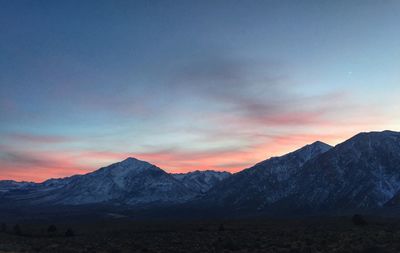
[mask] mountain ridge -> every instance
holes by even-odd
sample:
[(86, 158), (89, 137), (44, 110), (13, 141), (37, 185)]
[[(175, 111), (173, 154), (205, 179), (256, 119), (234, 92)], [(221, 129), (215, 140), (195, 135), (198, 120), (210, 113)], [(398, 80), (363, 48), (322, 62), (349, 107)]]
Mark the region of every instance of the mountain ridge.
[[(273, 157), (258, 163), (251, 167), (236, 173), (213, 188), (210, 191), (202, 200), (209, 204), (217, 206), (229, 206), (237, 209), (252, 208), (259, 209), (266, 205), (270, 202), (287, 194), (290, 190), (290, 184), (287, 180), (294, 175), (297, 169), (306, 161), (321, 153), (325, 152), (331, 148), (331, 146), (322, 142), (318, 141), (302, 147), (285, 155), (278, 157)], [(278, 193), (274, 197), (274, 191)]]
[[(153, 164), (130, 157), (124, 160), (83, 175), (77, 175), (60, 179), (50, 179), (38, 184), (26, 183), (24, 187), (15, 182), (0, 181), (0, 200), (7, 199), (8, 203), (23, 202), (29, 205), (41, 204), (52, 205), (76, 205), (101, 203), (115, 205), (127, 205), (132, 207), (146, 205), (173, 205), (178, 209), (187, 207), (207, 209), (208, 213), (218, 210), (222, 210), (247, 213), (282, 214), (307, 213), (324, 214), (352, 210), (369, 210), (396, 206), (400, 206), (400, 132), (388, 131), (362, 132), (333, 147), (320, 141), (313, 142), (287, 154), (267, 159), (234, 174), (207, 170), (173, 174), (166, 172)], [(9, 190), (4, 187), (10, 185)]]
[[(61, 178), (55, 178), (43, 181), (42, 183), (33, 183), (24, 188), (25, 183), (12, 182), (19, 187), (14, 186), (7, 189), (0, 189), (4, 193), (9, 193), (7, 197), (16, 201), (25, 201), (31, 204), (47, 204), (76, 205), (102, 203), (133, 205), (137, 205), (158, 203), (180, 203), (192, 198), (210, 188), (216, 183), (224, 177), (216, 176), (227, 172), (222, 172), (208, 171), (188, 173), (187, 174), (196, 174), (195, 176), (209, 177), (211, 181), (204, 181), (200, 187), (198, 181), (196, 185), (191, 185), (178, 180), (174, 174), (168, 173), (153, 164), (131, 157), (129, 157), (124, 160), (85, 174)], [(4, 184), (9, 181), (4, 181)]]

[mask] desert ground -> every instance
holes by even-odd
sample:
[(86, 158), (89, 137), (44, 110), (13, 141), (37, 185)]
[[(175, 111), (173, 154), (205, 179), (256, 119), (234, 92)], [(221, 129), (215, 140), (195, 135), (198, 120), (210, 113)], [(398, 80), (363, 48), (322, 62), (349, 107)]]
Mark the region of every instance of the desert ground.
[(128, 252), (278, 252), (286, 253), (337, 252), (345, 253), (350, 252), (370, 253), (389, 252), (400, 252), (400, 221), (395, 219), (364, 218), (369, 224), (355, 225), (351, 217), (319, 218), (280, 220), (260, 219), (232, 220), (160, 221), (132, 221), (121, 219), (104, 220), (95, 222), (65, 223), (57, 223), (53, 224), (21, 222), (17, 225), (5, 222), (1, 224), (0, 241), (0, 252), (101, 252), (119, 253)]

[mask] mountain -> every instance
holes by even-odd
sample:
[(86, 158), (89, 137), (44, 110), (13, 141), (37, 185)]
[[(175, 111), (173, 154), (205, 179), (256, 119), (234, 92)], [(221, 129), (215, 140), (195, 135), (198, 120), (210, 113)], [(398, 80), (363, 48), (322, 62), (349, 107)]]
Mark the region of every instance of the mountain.
[(121, 162), (116, 163), (93, 172), (83, 175), (78, 175), (62, 179), (52, 179), (44, 182), (38, 185), (32, 190), (28, 192), (24, 191), (15, 193), (8, 197), (20, 201), (27, 201), (34, 204), (50, 204), (75, 205), (99, 203), (105, 203), (135, 205), (157, 203), (176, 203), (183, 202), (195, 196), (196, 192), (188, 188), (169, 174), (152, 164), (132, 158), (129, 158)]
[(102, 203), (109, 204), (118, 204), (134, 206), (149, 204), (173, 204), (185, 202), (205, 192), (216, 184), (230, 175), (228, 172), (204, 171), (196, 171), (187, 173), (175, 174), (169, 174), (152, 164), (133, 158), (129, 158), (121, 162), (116, 163), (87, 174), (55, 179), (50, 179), (40, 183), (32, 183), (9, 181), (0, 181), (0, 190), (7, 199), (18, 202), (23, 203), (47, 205), (77, 205)]
[(293, 182), (297, 180), (296, 175), (304, 163), (325, 152), (332, 148), (327, 144), (318, 141), (314, 143), (303, 147), (295, 151), (280, 157), (274, 157), (259, 163), (252, 167), (237, 173), (224, 180), (209, 191), (200, 201), (212, 206), (226, 207), (238, 209), (251, 210), (261, 209), (274, 202), (287, 196), (293, 192)]
[(0, 193), (3, 192), (8, 192), (14, 190), (29, 188), (34, 187), (36, 184), (32, 182), (18, 182), (11, 180), (1, 180), (0, 183)]
[(316, 158), (306, 163), (296, 176), (297, 178), (296, 187), (293, 195), (281, 202), (288, 206), (295, 208), (310, 209), (324, 211), (329, 210), (344, 210), (359, 209), (363, 210), (377, 208), (381, 207), (394, 198), (400, 189), (400, 133), (391, 131), (378, 132), (361, 133), (327, 151)]
[(333, 147), (320, 142), (316, 142), (286, 155), (269, 159), (233, 175), (210, 190), (199, 202), (205, 205), (228, 208), (238, 211), (251, 212), (257, 211), (273, 214), (284, 214), (339, 213), (353, 210), (373, 210), (389, 205), (400, 205), (400, 133), (391, 131), (360, 133), (346, 141)]
[(192, 172), (186, 173), (172, 174), (173, 177), (183, 183), (186, 187), (195, 191), (199, 193), (204, 193), (216, 185), (221, 181), (229, 177), (232, 174), (228, 172), (211, 171), (213, 170), (199, 171), (197, 170)]
[(71, 205), (78, 206), (90, 204), (98, 204), (127, 205), (131, 207), (159, 207), (150, 211), (165, 216), (167, 204), (172, 215), (182, 213), (204, 213), (243, 214), (248, 215), (257, 214), (280, 215), (338, 214), (357, 211), (380, 210), (389, 207), (396, 212), (400, 207), (400, 133), (391, 131), (361, 133), (333, 147), (318, 141), (282, 156), (270, 158), (242, 171), (231, 175), (225, 172), (197, 171), (184, 174), (170, 174), (150, 163), (131, 158), (87, 174), (58, 179), (51, 179), (39, 184), (26, 182), (0, 181), (0, 202), (3, 206), (21, 203), (32, 205)]

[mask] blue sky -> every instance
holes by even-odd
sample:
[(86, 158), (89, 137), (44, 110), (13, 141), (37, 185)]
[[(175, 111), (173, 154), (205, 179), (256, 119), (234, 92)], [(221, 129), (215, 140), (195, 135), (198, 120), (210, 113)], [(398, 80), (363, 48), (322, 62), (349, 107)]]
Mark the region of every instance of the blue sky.
[(199, 169), (214, 169), (236, 171), (274, 155), (279, 155), (316, 140), (335, 144), (361, 131), (391, 129), (400, 131), (400, 32), (400, 1), (388, 1), (2, 1), (0, 12), (0, 177), (39, 181), (48, 178), (87, 172), (130, 155), (152, 162), (169, 171), (178, 172)]

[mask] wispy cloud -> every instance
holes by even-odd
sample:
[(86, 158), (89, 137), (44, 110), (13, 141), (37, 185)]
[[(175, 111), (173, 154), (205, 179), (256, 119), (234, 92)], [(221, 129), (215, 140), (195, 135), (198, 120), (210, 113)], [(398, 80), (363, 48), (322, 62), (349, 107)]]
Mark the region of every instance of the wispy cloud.
[(37, 152), (29, 150), (15, 150), (2, 146), (0, 152), (0, 179), (9, 179), (31, 181), (41, 181), (53, 177), (63, 177), (84, 172), (84, 165), (78, 163), (72, 159), (68, 159), (68, 156), (62, 153)]
[[(196, 97), (207, 106), (211, 106), (214, 112), (219, 112), (222, 120), (230, 120), (230, 122), (243, 122), (257, 126), (283, 126), (321, 124), (327, 122), (327, 115), (338, 112), (337, 104), (339, 100), (342, 107), (351, 106), (345, 93), (339, 90), (317, 95), (308, 95), (309, 91), (307, 85), (295, 84), (282, 63), (274, 65), (272, 61), (267, 63), (259, 61), (228, 57), (224, 55), (215, 55), (194, 62), (190, 62), (177, 74), (177, 78), (173, 80), (173, 86), (182, 97)], [(300, 92), (293, 92), (293, 90), (300, 90)], [(301, 92), (302, 88), (306, 91)]]
[(53, 135), (34, 134), (28, 133), (11, 133), (9, 134), (4, 134), (3, 137), (4, 138), (12, 142), (28, 142), (42, 144), (49, 144), (64, 143), (73, 141), (75, 138), (63, 136)]
[[(151, 92), (140, 93), (130, 97), (130, 91), (118, 98), (106, 99), (105, 94), (75, 95), (74, 101), (78, 101), (77, 106), (84, 105), (85, 109), (95, 112), (102, 110), (113, 116), (104, 120), (108, 122), (117, 122), (118, 128), (108, 130), (109, 134), (100, 137), (92, 135), (83, 137), (42, 134), (33, 134), (29, 132), (2, 133), (4, 145), (0, 146), (0, 175), (2, 179), (8, 178), (40, 181), (52, 177), (61, 177), (79, 173), (84, 173), (131, 156), (148, 161), (170, 172), (183, 172), (198, 169), (228, 170), (234, 172), (241, 170), (269, 157), (284, 154), (309, 143), (319, 140), (334, 144), (343, 140), (360, 131), (383, 124), (389, 120), (372, 106), (368, 108), (361, 106), (354, 102), (349, 94), (341, 90), (313, 93), (307, 85), (295, 83), (283, 63), (258, 61), (216, 54), (186, 62), (176, 71), (173, 79), (168, 81), (152, 96)], [(132, 116), (140, 127), (129, 121)], [(119, 125), (122, 121), (124, 125), (122, 129)], [(142, 138), (140, 142), (136, 137)]]

